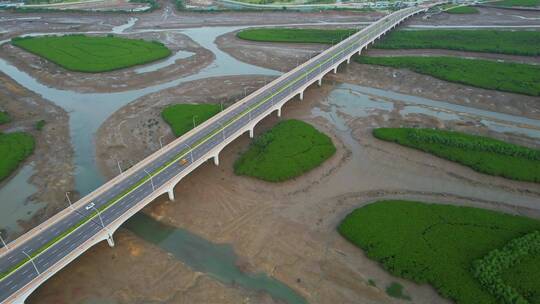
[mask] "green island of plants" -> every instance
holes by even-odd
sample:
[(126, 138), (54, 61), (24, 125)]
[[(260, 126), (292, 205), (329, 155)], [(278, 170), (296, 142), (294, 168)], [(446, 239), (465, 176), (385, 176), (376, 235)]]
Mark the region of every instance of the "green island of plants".
[(179, 137), (193, 128), (193, 120), (197, 126), (216, 114), (220, 111), (220, 105), (216, 104), (174, 104), (176, 105), (171, 105), (164, 108), (161, 114), (163, 119), (169, 124), (175, 136)]
[[(459, 304), (489, 304), (498, 303), (497, 298), (484, 288), (474, 275), (473, 262), (484, 257), (497, 248), (501, 248), (513, 240), (533, 231), (540, 229), (540, 221), (482, 209), (408, 201), (392, 201), (379, 201), (354, 210), (338, 226), (339, 233), (348, 240), (365, 251), (368, 257), (381, 263), (383, 267), (393, 274), (422, 284), (429, 283), (443, 296), (452, 300)], [(538, 282), (537, 273), (526, 273), (530, 278), (517, 274), (521, 280), (531, 280)], [(514, 269), (508, 270), (514, 273)]]
[(380, 41), (375, 44), (375, 48), (388, 49), (444, 49), (464, 51), (484, 52), (531, 56), (536, 56), (540, 55), (540, 32), (536, 31), (517, 31), (495, 30), (455, 30), (437, 29), (435, 30), (405, 30), (393, 31), (388, 34)]
[(379, 128), (373, 130), (373, 135), (379, 139), (392, 142), (433, 154), (439, 157), (460, 163), (482, 173), (523, 181), (540, 182), (540, 151), (487, 137), (472, 135), (451, 131), (431, 129), (403, 128)]
[(266, 181), (275, 182), (281, 182), (299, 176), (308, 171), (316, 167), (334, 154), (336, 149), (329, 137), (309, 124), (298, 120), (285, 120), (280, 122), (271, 129), (259, 136), (253, 141), (248, 150), (239, 157), (234, 165), (234, 170), (237, 175), (245, 175), (255, 177)]
[(504, 283), (513, 288), (531, 304), (540, 304), (540, 276), (538, 275), (540, 272), (540, 253), (529, 255), (522, 259), (515, 265), (510, 268), (503, 271), (501, 275)]
[(22, 132), (14, 132), (12, 133), (0, 133), (0, 155), (3, 157), (0, 157), (0, 181), (1, 181), (8, 177), (19, 165), (23, 161), (33, 152), (35, 144), (34, 139), (30, 134)]
[(540, 0), (504, 0), (502, 1), (494, 2), (493, 5), (512, 7), (516, 6), (527, 7), (531, 7), (540, 6)]
[(417, 73), (423, 74), (435, 77), (443, 80), (482, 88), (509, 92), (534, 96), (540, 96), (540, 66), (534, 65), (514, 63), (509, 63), (475, 59), (469, 59), (450, 57), (431, 57), (409, 56), (387, 57), (376, 57), (358, 56), (354, 59), (359, 63), (386, 66), (396, 68), (409, 69)]
[(3, 124), (9, 123), (11, 120), (11, 119), (8, 113), (4, 111), (0, 111), (0, 125)]
[[(533, 293), (538, 293), (540, 285), (540, 280), (536, 274), (527, 278), (528, 272), (516, 272), (514, 267), (519, 264), (525, 259), (529, 261), (533, 261), (540, 257), (540, 231), (534, 231), (523, 236), (512, 240), (503, 247), (492, 250), (484, 257), (473, 262), (472, 270), (474, 275), (483, 287), (501, 302), (507, 304), (526, 304), (531, 302), (526, 298), (532, 296), (534, 303), (538, 303), (535, 298)], [(510, 284), (517, 282), (532, 281), (537, 284), (535, 289), (531, 293), (518, 285), (519, 290)], [(506, 282), (502, 275), (508, 269), (512, 279), (510, 283)], [(525, 292), (520, 294), (520, 290)], [(536, 266), (537, 270), (540, 267)]]
[(459, 6), (457, 7), (456, 7), (446, 10), (447, 13), (454, 14), (475, 14), (479, 13), (478, 9), (468, 6)]
[(42, 57), (63, 67), (67, 70), (92, 73), (110, 71), (147, 63), (170, 56), (171, 52), (168, 48), (158, 41), (145, 41), (141, 39), (130, 39), (110, 36), (88, 36), (78, 35), (53, 36), (33, 37), (21, 37), (13, 38), (11, 42), (14, 45), (24, 49), (29, 52)]
[(243, 30), (237, 33), (237, 37), (245, 40), (267, 42), (283, 42), (306, 43), (314, 43), (329, 44), (336, 43), (348, 37), (357, 31), (353, 29), (309, 29), (287, 28), (257, 28), (255, 29), (249, 29)]

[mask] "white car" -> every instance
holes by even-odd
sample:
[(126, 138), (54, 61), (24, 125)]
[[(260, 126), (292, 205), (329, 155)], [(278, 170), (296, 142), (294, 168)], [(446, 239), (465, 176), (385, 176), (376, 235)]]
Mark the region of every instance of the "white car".
[(88, 210), (92, 209), (95, 205), (92, 201), (91, 203), (86, 206), (85, 209)]

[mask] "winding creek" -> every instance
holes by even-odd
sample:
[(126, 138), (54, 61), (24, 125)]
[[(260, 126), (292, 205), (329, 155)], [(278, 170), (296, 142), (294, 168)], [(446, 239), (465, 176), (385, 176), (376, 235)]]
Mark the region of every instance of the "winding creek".
[[(192, 75), (146, 88), (113, 93), (83, 93), (45, 86), (28, 74), (18, 69), (7, 61), (0, 59), (0, 70), (25, 87), (66, 110), (69, 114), (71, 142), (75, 153), (74, 157), (76, 189), (84, 196), (106, 181), (97, 168), (95, 158), (94, 135), (101, 124), (113, 113), (125, 105), (142, 96), (172, 87), (190, 81), (211, 77), (231, 75), (279, 75), (279, 72), (247, 64), (237, 60), (220, 50), (214, 42), (217, 37), (244, 27), (204, 27), (188, 29), (175, 30), (188, 36), (198, 44), (214, 53), (216, 59), (211, 65)], [(140, 237), (170, 253), (194, 270), (206, 273), (225, 284), (238, 285), (248, 290), (266, 292), (274, 298), (290, 303), (305, 303), (305, 300), (288, 287), (264, 274), (245, 274), (236, 265), (237, 257), (230, 246), (212, 243), (185, 230), (166, 226), (142, 214), (137, 214), (125, 225)], [(516, 116), (491, 112), (463, 106), (376, 89), (339, 83), (329, 95), (332, 102), (330, 109), (326, 112), (318, 108), (313, 110), (313, 115), (320, 115), (331, 119), (337, 110), (360, 117), (368, 116), (372, 110), (392, 111), (394, 104), (387, 99), (395, 99), (403, 102), (407, 105), (401, 110), (401, 115), (422, 114), (436, 117), (443, 120), (459, 120), (472, 116), (481, 118), (482, 123), (489, 128), (499, 132), (513, 132), (540, 139), (540, 121)], [(36, 189), (27, 182), (33, 171), (32, 164), (27, 164), (0, 191), (0, 222), (7, 231), (16, 231), (20, 229), (16, 220), (30, 218), (40, 207), (39, 203), (27, 201)], [(177, 59), (193, 56), (191, 52), (179, 51), (167, 59), (135, 69), (138, 74), (157, 70), (175, 63)], [(125, 24), (114, 28), (113, 33), (120, 34), (135, 24), (136, 20), (132, 18)], [(347, 126), (337, 126), (341, 129)]]

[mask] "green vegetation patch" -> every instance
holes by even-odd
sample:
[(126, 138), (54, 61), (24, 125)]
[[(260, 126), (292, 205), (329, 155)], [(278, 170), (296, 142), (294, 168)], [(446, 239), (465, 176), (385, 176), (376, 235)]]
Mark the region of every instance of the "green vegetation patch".
[(11, 119), (8, 113), (4, 111), (0, 111), (0, 125), (3, 124), (9, 123), (11, 120)]
[(22, 48), (32, 53), (45, 58), (69, 70), (81, 72), (105, 72), (147, 63), (170, 56), (171, 51), (161, 43), (156, 41), (145, 41), (141, 39), (131, 39), (115, 37), (111, 35), (105, 37), (99, 36), (71, 35), (63, 36), (25, 37), (20, 37), (12, 39), (12, 44)]
[(540, 221), (481, 209), (407, 201), (379, 201), (355, 210), (344, 219), (338, 228), (339, 233), (354, 244), (365, 250), (368, 257), (381, 263), (383, 267), (393, 274), (420, 283), (428, 283), (434, 286), (441, 295), (459, 303), (491, 304), (497, 302), (493, 295), (486, 291), (474, 276), (471, 270), (473, 261), (482, 258), (491, 251), (501, 247), (513, 239), (540, 228)]
[(13, 133), (0, 133), (0, 181), (8, 177), (19, 165), (23, 161), (33, 152), (35, 145), (34, 138), (29, 134), (22, 132), (15, 132)]
[(336, 43), (348, 37), (357, 31), (353, 29), (308, 29), (286, 28), (261, 28), (257, 29), (249, 29), (243, 30), (237, 33), (237, 37), (241, 39), (253, 41), (274, 42), (284, 42), (307, 43), (316, 43), (329, 44)]
[(529, 7), (540, 6), (540, 0), (505, 0), (501, 1), (495, 2), (493, 4), (501, 6), (505, 6), (510, 7), (516, 6)]
[(463, 51), (484, 52), (498, 53), (518, 55), (536, 56), (540, 55), (540, 32), (536, 31), (517, 31), (495, 30), (403, 30), (399, 31), (393, 31), (386, 35), (381, 41), (376, 43), (375, 47), (385, 49), (446, 49)]
[(458, 6), (460, 7), (456, 7), (446, 10), (447, 13), (454, 14), (475, 14), (479, 13), (478, 9), (468, 6)]
[(162, 111), (162, 117), (170, 126), (175, 136), (179, 137), (193, 128), (193, 120), (197, 126), (216, 114), (220, 111), (220, 105), (212, 104), (177, 104), (168, 106)]
[(515, 290), (530, 303), (535, 304), (540, 304), (540, 276), (538, 275), (540, 272), (540, 254), (537, 253), (526, 256), (515, 265), (508, 269), (502, 272), (501, 276), (504, 283)]
[(266, 181), (275, 182), (284, 181), (298, 176), (318, 166), (335, 153), (336, 149), (329, 137), (309, 124), (298, 120), (286, 120), (280, 122), (270, 130), (259, 136), (253, 141), (248, 150), (235, 162), (234, 167), (235, 173), (239, 175), (245, 175), (259, 178)]
[(540, 182), (540, 150), (533, 149), (516, 145), (491, 138), (466, 134), (458, 132), (430, 129), (402, 128), (378, 128), (373, 131), (374, 136), (382, 140), (394, 142), (409, 147), (433, 154), (439, 157), (460, 163), (482, 173), (504, 177), (517, 180), (533, 182)]
[(540, 66), (514, 63), (508, 63), (484, 60), (449, 57), (425, 57), (409, 56), (387, 57), (372, 57), (360, 56), (355, 58), (359, 63), (379, 65), (400, 68), (409, 69), (418, 73), (432, 76), (446, 81), (464, 84), (486, 89), (490, 89), (534, 96), (540, 96)]
[(46, 123), (46, 121), (44, 120), (38, 120), (40, 121), (36, 122), (35, 127), (36, 130), (41, 131), (44, 127)]
[(400, 283), (394, 282), (392, 282), (386, 289), (386, 293), (390, 296), (396, 298), (406, 300), (411, 300), (411, 297), (405, 294), (404, 293), (403, 287)]
[[(503, 271), (511, 269), (525, 258), (531, 257), (533, 261), (535, 257), (540, 256), (540, 231), (534, 231), (523, 236), (512, 240), (502, 248), (498, 248), (491, 251), (483, 258), (473, 262), (473, 273), (483, 287), (503, 303), (508, 304), (526, 304), (530, 302), (524, 297), (514, 288), (505, 282), (501, 275)], [(517, 276), (518, 281), (525, 280), (532, 280), (539, 284), (540, 282), (537, 275), (529, 277), (523, 277), (524, 272)], [(536, 285), (537, 290), (540, 285)]]

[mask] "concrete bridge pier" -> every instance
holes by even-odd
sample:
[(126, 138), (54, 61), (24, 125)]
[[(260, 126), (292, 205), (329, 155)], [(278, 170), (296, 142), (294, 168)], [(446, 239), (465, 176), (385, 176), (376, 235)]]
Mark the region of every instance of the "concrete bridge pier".
[(319, 78), (317, 82), (318, 82), (318, 85), (319, 87), (322, 86), (322, 78)]
[(214, 164), (217, 166), (219, 166), (219, 154), (217, 154), (213, 157), (214, 161)]
[(278, 108), (277, 111), (277, 117), (281, 117), (281, 108)]
[(111, 248), (115, 246), (115, 244), (112, 234), (109, 233), (107, 239), (108, 244)]
[(337, 65), (333, 68), (333, 73), (336, 74), (337, 73), (337, 69), (339, 64)]
[(174, 193), (174, 189), (172, 186), (171, 188), (167, 190), (168, 196), (170, 201), (174, 201), (175, 199)]
[(301, 91), (299, 94), (299, 99), (302, 100), (303, 100), (303, 97), (304, 91)]

